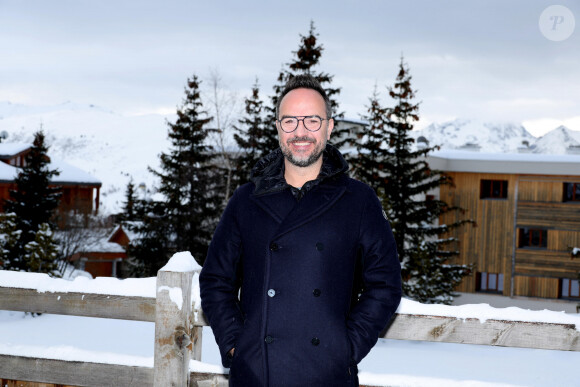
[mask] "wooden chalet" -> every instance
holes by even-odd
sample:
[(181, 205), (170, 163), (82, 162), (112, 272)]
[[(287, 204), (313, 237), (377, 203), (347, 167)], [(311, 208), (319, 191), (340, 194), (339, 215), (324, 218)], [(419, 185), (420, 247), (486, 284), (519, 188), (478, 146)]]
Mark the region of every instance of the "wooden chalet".
[(126, 222), (119, 225), (112, 231), (110, 235), (103, 237), (96, 237), (84, 247), (82, 252), (75, 253), (67, 259), (78, 269), (89, 272), (94, 277), (113, 277), (122, 278), (126, 277), (130, 274), (125, 263), (128, 257), (126, 249), (130, 242), (138, 237), (131, 229), (128, 225), (135, 222)]
[[(63, 214), (72, 211), (79, 213), (97, 213), (99, 208), (99, 199), (101, 182), (89, 174), (76, 167), (62, 161), (50, 158), (50, 168), (60, 170), (60, 175), (52, 177), (51, 185), (55, 187), (61, 187), (62, 193), (58, 211)], [(26, 157), (31, 150), (32, 144), (12, 143), (0, 143), (0, 213), (3, 209), (4, 201), (10, 198), (9, 191), (16, 189), (16, 185), (14, 181), (19, 172), (19, 169), (25, 166), (26, 161)]]
[[(440, 197), (450, 205), (459, 206), (467, 210), (464, 216), (476, 220), (476, 227), (465, 226), (453, 234), (459, 239), (457, 247), (460, 252), (459, 262), (464, 264), (475, 263), (474, 275), (465, 278), (457, 290), (464, 292), (491, 292), (511, 296), (521, 296), (580, 300), (579, 287), (580, 257), (574, 257), (570, 251), (575, 247), (580, 247), (580, 155), (510, 154), (490, 154), (462, 151), (439, 151), (429, 156), (428, 161), (433, 169), (443, 170), (454, 178), (455, 187), (443, 186), (439, 192)], [(442, 218), (440, 222), (450, 222), (456, 219)]]

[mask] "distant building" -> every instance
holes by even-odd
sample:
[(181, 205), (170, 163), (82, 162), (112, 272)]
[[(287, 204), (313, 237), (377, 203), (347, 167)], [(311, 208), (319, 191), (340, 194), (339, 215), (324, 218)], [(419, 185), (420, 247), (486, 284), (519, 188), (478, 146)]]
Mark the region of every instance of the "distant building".
[(131, 274), (128, 269), (127, 256), (126, 249), (130, 242), (137, 239), (138, 235), (131, 231), (129, 224), (135, 222), (126, 222), (117, 226), (109, 236), (98, 238), (92, 238), (92, 241), (83, 247), (83, 251), (74, 254), (67, 259), (78, 269), (89, 272), (94, 277), (100, 276), (115, 277), (126, 277)]
[[(580, 155), (494, 154), (461, 151), (441, 151), (432, 153), (427, 159), (431, 167), (444, 171), (453, 177), (455, 186), (441, 186), (439, 193), (441, 199), (451, 205), (467, 209), (465, 216), (476, 221), (476, 227), (465, 227), (453, 234), (458, 237), (459, 263), (475, 263), (474, 275), (464, 279), (458, 290), (465, 292), (490, 292), (513, 296), (521, 296), (572, 299), (580, 299), (579, 286), (580, 258), (573, 257), (571, 252), (574, 247), (580, 247)], [(456, 220), (443, 218), (439, 220), (442, 224)]]
[[(57, 186), (62, 188), (62, 194), (59, 205), (58, 211), (62, 213), (67, 213), (70, 211), (74, 211), (78, 213), (97, 213), (99, 208), (99, 199), (101, 184), (99, 180), (78, 168), (59, 160), (51, 159), (49, 169), (56, 169), (61, 172), (58, 176), (54, 176), (51, 181), (51, 186)], [(3, 212), (4, 201), (10, 198), (10, 191), (16, 189), (15, 179), (18, 174), (20, 169), (25, 166), (26, 161), (26, 157), (32, 148), (32, 144), (12, 143), (0, 143), (0, 212)]]

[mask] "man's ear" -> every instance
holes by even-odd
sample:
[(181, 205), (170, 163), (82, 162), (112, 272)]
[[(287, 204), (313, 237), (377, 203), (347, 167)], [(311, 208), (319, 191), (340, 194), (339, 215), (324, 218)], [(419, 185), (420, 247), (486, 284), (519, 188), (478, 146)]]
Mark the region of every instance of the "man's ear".
[(332, 118), (328, 120), (328, 131), (327, 140), (331, 139), (330, 138), (330, 136), (334, 127), (334, 121)]

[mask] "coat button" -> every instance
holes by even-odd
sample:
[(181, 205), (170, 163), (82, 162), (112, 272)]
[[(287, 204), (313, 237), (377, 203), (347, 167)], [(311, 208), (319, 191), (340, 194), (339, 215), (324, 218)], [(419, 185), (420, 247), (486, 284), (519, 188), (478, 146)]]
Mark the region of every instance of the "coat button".
[(272, 337), (269, 335), (265, 337), (265, 342), (268, 344), (272, 343), (274, 341), (273, 337)]
[(316, 244), (316, 248), (319, 252), (320, 251), (324, 250), (324, 244), (320, 242), (317, 242)]
[(269, 297), (274, 297), (276, 293), (277, 292), (273, 289), (269, 289), (267, 293)]
[(315, 337), (311, 340), (312, 345), (317, 346), (321, 343), (320, 342), (319, 338)]
[(319, 289), (315, 289), (313, 290), (313, 294), (315, 297), (319, 297), (321, 294), (321, 290)]
[(269, 244), (271, 245), (269, 246), (271, 251), (278, 251), (279, 249), (279, 245), (273, 242), (273, 243)]

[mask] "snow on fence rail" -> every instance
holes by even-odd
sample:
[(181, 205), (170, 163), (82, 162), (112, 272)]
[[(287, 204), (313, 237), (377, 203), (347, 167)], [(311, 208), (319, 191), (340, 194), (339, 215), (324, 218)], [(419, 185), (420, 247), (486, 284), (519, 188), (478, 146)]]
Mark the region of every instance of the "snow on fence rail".
[[(84, 386), (122, 385), (127, 386), (187, 386), (207, 386), (228, 385), (224, 375), (190, 371), (190, 359), (201, 360), (202, 327), (208, 325), (200, 308), (198, 277), (200, 268), (189, 253), (177, 253), (159, 273), (156, 278), (121, 280), (103, 277), (92, 280), (80, 277), (72, 281), (53, 279), (41, 274), (0, 271), (0, 310), (8, 310), (155, 322), (155, 350), (153, 367), (120, 365), (26, 356), (12, 353), (0, 354), (0, 378)], [(514, 308), (498, 309), (483, 305), (446, 306), (421, 304), (404, 299), (393, 320), (381, 337), (390, 339), (413, 340), (576, 351), (580, 351), (580, 316), (549, 311), (535, 312)]]

